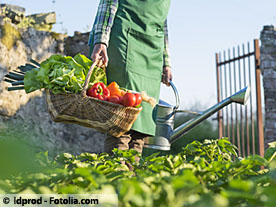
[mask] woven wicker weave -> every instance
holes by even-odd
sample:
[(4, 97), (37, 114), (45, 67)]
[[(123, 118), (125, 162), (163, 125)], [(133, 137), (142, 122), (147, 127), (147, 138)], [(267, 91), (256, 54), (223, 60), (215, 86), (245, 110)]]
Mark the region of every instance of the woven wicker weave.
[(138, 108), (130, 107), (125, 107), (121, 105), (112, 103), (87, 96), (86, 93), (87, 88), (93, 68), (95, 67), (96, 63), (91, 66), (91, 67), (86, 78), (85, 84), (81, 94), (54, 94), (50, 91), (46, 89), (46, 99), (48, 107), (48, 110), (54, 122), (58, 122), (71, 123), (76, 124), (87, 127), (94, 128), (101, 132), (109, 134), (116, 137), (119, 137), (129, 130), (141, 111), (142, 107)]

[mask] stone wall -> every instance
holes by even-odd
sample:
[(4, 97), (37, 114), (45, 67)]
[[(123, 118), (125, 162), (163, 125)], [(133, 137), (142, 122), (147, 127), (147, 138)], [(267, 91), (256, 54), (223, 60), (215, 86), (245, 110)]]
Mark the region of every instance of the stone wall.
[[(21, 26), (22, 20), (27, 19), (24, 15), (25, 9), (20, 7), (7, 5), (3, 13), (3, 5), (1, 5), (0, 13), (0, 110), (0, 138), (4, 133), (7, 136), (18, 136), (30, 143), (39, 151), (48, 151), (53, 156), (62, 152), (69, 152), (75, 154), (83, 152), (93, 152), (97, 153), (102, 152), (105, 135), (99, 133), (94, 130), (76, 125), (57, 123), (52, 122), (46, 108), (45, 96), (43, 91), (37, 91), (27, 94), (23, 91), (16, 91), (8, 92), (6, 88), (10, 85), (2, 80), (9, 71), (16, 69), (20, 65), (27, 63), (31, 58), (39, 62), (41, 62), (53, 54), (63, 54), (72, 56), (79, 52), (88, 56), (88, 47), (86, 43), (88, 39), (88, 33), (83, 34), (77, 33), (72, 37), (62, 34), (58, 34), (48, 30), (53, 23), (53, 18), (48, 18), (46, 14), (40, 15), (31, 15), (32, 23), (25, 27)], [(34, 16), (38, 17), (38, 22), (34, 21)], [(9, 9), (13, 13), (8, 13)], [(38, 30), (38, 25), (42, 26)], [(52, 12), (49, 16), (53, 17)], [(17, 10), (20, 13), (16, 14)]]
[(86, 55), (87, 57), (89, 54), (89, 46), (88, 48), (87, 43), (89, 36), (89, 31), (88, 33), (84, 33), (76, 32), (73, 34), (75, 35), (70, 37), (70, 36), (65, 39), (65, 44), (64, 53), (67, 55), (73, 56), (77, 54), (77, 53), (81, 53)]
[(276, 140), (276, 32), (275, 27), (271, 25), (272, 26), (264, 26), (263, 31), (262, 29), (260, 40), (261, 38), (261, 55), (260, 59), (261, 63), (260, 67), (261, 67), (263, 78), (264, 93), (265, 101), (265, 144)]

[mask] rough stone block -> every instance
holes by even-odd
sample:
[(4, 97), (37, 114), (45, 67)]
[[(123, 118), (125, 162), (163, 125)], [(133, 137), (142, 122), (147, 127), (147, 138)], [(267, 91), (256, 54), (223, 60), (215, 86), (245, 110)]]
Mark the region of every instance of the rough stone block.
[(265, 123), (265, 127), (268, 129), (272, 129), (275, 130), (276, 128), (276, 121), (275, 123), (276, 120), (272, 119), (266, 119)]
[(270, 129), (267, 129), (266, 127), (265, 132), (265, 138), (271, 138), (275, 137), (275, 135), (274, 130)]
[(274, 31), (275, 29), (276, 28), (272, 25), (264, 25), (263, 28), (264, 31)]
[(66, 38), (65, 43), (65, 54), (67, 55), (74, 56), (78, 53), (84, 54), (84, 55), (88, 56), (89, 54), (89, 47), (86, 43), (88, 42), (90, 32), (84, 33), (75, 32), (74, 36)]
[(272, 69), (265, 69), (267, 70), (263, 70), (263, 76), (264, 80), (266, 77), (275, 78), (276, 80), (276, 71)]
[(49, 13), (45, 13), (35, 14), (27, 16), (25, 17), (32, 20), (33, 20), (35, 24), (55, 24), (56, 22), (56, 16), (55, 12), (51, 12)]
[(265, 101), (265, 104), (266, 112), (276, 111), (276, 106), (275, 102), (269, 101)]
[(7, 13), (11, 12), (16, 14), (20, 15), (20, 16), (25, 14), (25, 8), (15, 5), (7, 4), (0, 4), (0, 8), (1, 10), (6, 12)]
[(276, 32), (274, 32), (270, 34), (265, 34), (265, 35), (263, 34), (260, 39), (261, 39), (261, 45), (262, 49), (264, 47), (268, 47), (272, 45), (275, 45), (276, 43), (275, 39), (276, 35)]
[(270, 119), (275, 120), (276, 123), (276, 112), (268, 112), (270, 113), (266, 113), (265, 117), (266, 119)]
[(271, 69), (276, 70), (276, 60), (261, 60), (260, 64), (260, 68), (263, 70), (267, 69)]
[[(276, 89), (276, 79), (274, 78), (264, 78), (263, 81), (263, 85), (265, 89), (272, 89), (272, 90)], [(269, 97), (269, 94), (268, 95)]]
[(266, 88), (265, 93), (264, 91), (267, 100), (270, 101), (275, 101), (276, 97), (276, 90), (273, 88)]
[(0, 4), (0, 10), (1, 15), (6, 17), (10, 18), (12, 22), (17, 24), (18, 23), (24, 18), (25, 14), (25, 8), (16, 5), (6, 4)]
[(261, 46), (260, 49), (261, 53), (261, 57), (264, 55), (272, 55), (270, 56), (275, 57), (276, 53), (276, 49), (274, 44), (270, 44), (266, 46)]

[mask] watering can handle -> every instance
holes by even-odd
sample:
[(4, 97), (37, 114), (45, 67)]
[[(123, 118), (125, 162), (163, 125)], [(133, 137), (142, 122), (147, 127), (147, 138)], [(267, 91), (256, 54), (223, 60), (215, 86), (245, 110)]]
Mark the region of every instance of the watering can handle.
[(176, 100), (176, 106), (173, 108), (178, 109), (179, 108), (180, 102), (179, 94), (175, 86), (172, 82), (171, 80), (170, 83), (170, 84), (174, 92)]

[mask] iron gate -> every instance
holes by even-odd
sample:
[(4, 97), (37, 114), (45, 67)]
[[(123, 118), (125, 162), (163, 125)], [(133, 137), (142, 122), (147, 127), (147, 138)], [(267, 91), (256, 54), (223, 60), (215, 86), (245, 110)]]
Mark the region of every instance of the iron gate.
[(264, 155), (264, 140), (263, 125), (262, 110), (261, 81), (260, 58), (259, 40), (255, 38), (253, 52), (251, 50), (249, 41), (246, 46), (244, 45), (235, 47), (231, 50), (225, 51), (221, 53), (216, 53), (217, 92), (217, 97), (218, 103), (230, 95), (249, 85), (251, 86), (251, 94), (247, 105), (243, 106), (236, 104), (232, 104), (226, 107), (218, 113), (219, 137), (229, 137), (230, 141), (238, 147), (239, 156), (245, 156), (258, 153), (256, 154)]

